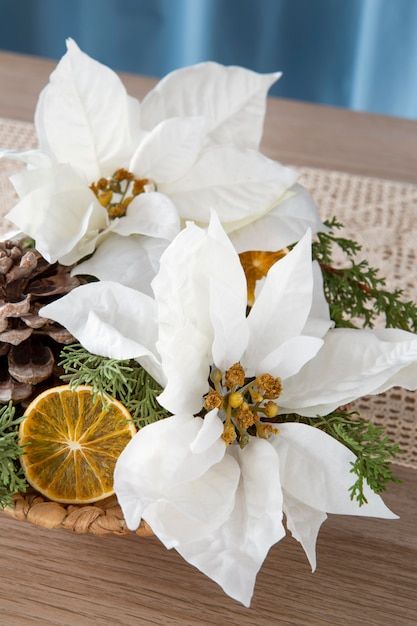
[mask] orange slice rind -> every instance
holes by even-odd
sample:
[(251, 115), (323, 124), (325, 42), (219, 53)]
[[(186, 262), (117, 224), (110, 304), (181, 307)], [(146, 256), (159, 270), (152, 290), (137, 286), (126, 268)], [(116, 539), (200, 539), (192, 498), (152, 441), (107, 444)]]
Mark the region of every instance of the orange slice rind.
[(51, 500), (62, 503), (73, 504), (87, 504), (101, 500), (113, 494), (113, 475), (116, 461), (136, 431), (131, 415), (123, 405), (115, 399), (105, 398), (95, 395), (90, 387), (82, 386), (72, 390), (68, 385), (49, 389), (35, 398), (25, 411), (25, 417), (20, 426), (19, 443), (24, 449), (21, 461), (28, 482), (39, 492)]

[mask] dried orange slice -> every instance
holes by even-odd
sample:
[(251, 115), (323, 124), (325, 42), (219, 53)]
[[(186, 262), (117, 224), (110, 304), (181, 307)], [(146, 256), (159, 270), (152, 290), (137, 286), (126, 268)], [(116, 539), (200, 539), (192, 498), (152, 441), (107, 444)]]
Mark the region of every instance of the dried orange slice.
[(25, 451), (22, 457), (22, 464), (27, 479), (34, 488), (51, 500), (63, 503), (86, 504), (106, 498), (113, 494), (113, 473), (117, 459), (136, 431), (131, 415), (121, 403), (113, 399), (103, 399), (99, 396), (94, 396), (92, 389), (86, 386), (81, 386), (73, 390), (68, 386), (61, 386), (47, 390), (34, 399), (25, 412), (25, 418), (21, 423), (19, 441)]
[(289, 252), (288, 248), (285, 248), (274, 252), (262, 251), (248, 251), (239, 254), (240, 261), (245, 273), (247, 282), (248, 300), (248, 305), (253, 306), (255, 299), (255, 295), (256, 283), (263, 278), (265, 278), (273, 264), (284, 257)]

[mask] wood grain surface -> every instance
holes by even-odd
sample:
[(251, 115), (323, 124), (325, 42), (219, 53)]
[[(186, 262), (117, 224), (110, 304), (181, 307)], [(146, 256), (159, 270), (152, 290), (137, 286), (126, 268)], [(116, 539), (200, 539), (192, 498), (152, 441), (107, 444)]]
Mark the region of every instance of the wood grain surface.
[[(399, 467), (397, 473), (403, 482), (389, 491), (384, 500), (402, 519), (395, 521), (331, 516), (321, 531), (318, 544), (318, 571), (312, 575), (300, 545), (289, 537), (272, 549), (258, 577), (252, 608), (246, 609), (223, 594), (215, 584), (186, 563), (173, 551), (166, 551), (156, 539), (77, 536), (65, 531), (46, 531), (0, 516), (1, 549), (0, 556), (0, 626), (133, 626), (140, 625), (195, 626), (199, 625), (286, 626), (412, 626), (417, 624), (417, 472)], [(417, 182), (417, 123), (391, 118), (351, 113), (343, 110), (275, 99), (270, 101), (265, 133), (264, 150), (270, 155), (286, 162), (324, 167), (413, 182)], [(37, 96), (54, 65), (48, 61), (0, 53), (0, 116), (32, 121)], [(123, 75), (124, 82), (132, 94), (142, 96), (154, 82), (150, 79)]]

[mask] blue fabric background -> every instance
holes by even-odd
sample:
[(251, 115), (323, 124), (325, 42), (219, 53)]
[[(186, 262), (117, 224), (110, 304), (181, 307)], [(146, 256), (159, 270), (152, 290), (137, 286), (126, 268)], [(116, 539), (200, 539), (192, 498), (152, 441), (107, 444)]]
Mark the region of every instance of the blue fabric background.
[(284, 75), (272, 92), (276, 95), (413, 118), (417, 116), (417, 0), (0, 0), (0, 48), (57, 58), (63, 54), (65, 37), (72, 36), (85, 51), (116, 69), (161, 76), (174, 68), (209, 59), (226, 64), (240, 64), (262, 72), (284, 70)]

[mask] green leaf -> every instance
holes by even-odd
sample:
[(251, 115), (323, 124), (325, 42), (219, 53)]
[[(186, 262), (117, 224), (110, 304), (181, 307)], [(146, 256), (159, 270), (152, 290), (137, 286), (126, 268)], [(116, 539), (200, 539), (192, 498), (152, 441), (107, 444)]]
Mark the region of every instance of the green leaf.
[(19, 460), (24, 450), (18, 445), (18, 432), (19, 426), (23, 418), (16, 418), (16, 408), (10, 403), (0, 407), (0, 509), (12, 505), (13, 501), (13, 496), (19, 492), (22, 493), (26, 491), (27, 485)]
[[(376, 321), (381, 315), (384, 319), (386, 327), (397, 328), (417, 333), (417, 305), (411, 301), (404, 300), (402, 290), (390, 291), (386, 289), (386, 279), (379, 275), (379, 270), (370, 266), (366, 260), (357, 261), (357, 255), (361, 250), (361, 246), (353, 240), (341, 237), (337, 233), (343, 226), (335, 217), (324, 223), (330, 228), (329, 232), (317, 234), (317, 240), (313, 244), (313, 258), (319, 262), (322, 270), (325, 296), (329, 304), (331, 317), (335, 321), (336, 327), (373, 327)], [(333, 253), (338, 247), (345, 255), (346, 266), (341, 268), (334, 266)]]
[(118, 399), (130, 412), (138, 428), (167, 417), (169, 413), (157, 402), (157, 396), (163, 391), (156, 381), (135, 360), (117, 360), (94, 355), (90, 353), (79, 344), (67, 346), (62, 350), (60, 364), (66, 373), (60, 378), (74, 388), (80, 385), (90, 385), (96, 394)]

